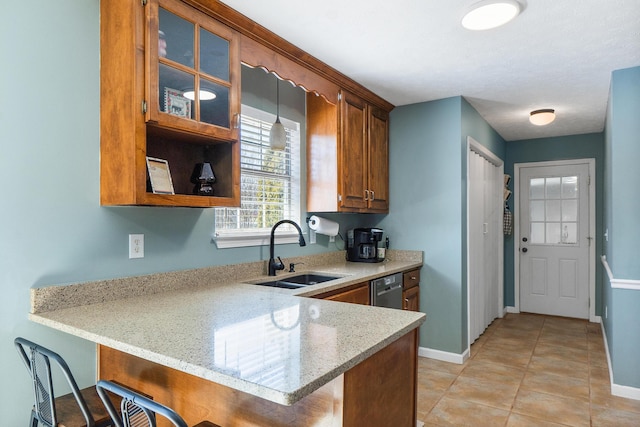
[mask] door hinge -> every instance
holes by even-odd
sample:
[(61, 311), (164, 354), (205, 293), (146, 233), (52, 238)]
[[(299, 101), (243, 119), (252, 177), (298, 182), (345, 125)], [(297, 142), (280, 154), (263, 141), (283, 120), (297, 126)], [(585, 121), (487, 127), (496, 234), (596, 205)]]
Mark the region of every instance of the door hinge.
[(141, 2), (142, 6), (146, 6), (147, 4), (147, 0), (141, 0)]
[(588, 186), (592, 185), (591, 184), (591, 175), (588, 175)]
[(146, 114), (147, 110), (147, 103), (146, 101), (142, 101), (141, 107), (143, 115), (144, 114)]
[(342, 195), (340, 194), (337, 195), (338, 202), (341, 202), (342, 200)]

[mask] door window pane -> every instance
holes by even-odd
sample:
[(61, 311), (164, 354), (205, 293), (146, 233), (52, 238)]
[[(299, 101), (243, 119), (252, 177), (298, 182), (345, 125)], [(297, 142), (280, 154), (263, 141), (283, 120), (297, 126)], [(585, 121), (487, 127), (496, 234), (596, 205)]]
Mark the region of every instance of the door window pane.
[(546, 203), (546, 221), (560, 221), (561, 217), (561, 200), (548, 200)]
[(545, 201), (530, 201), (530, 221), (545, 221)]
[(567, 177), (562, 177), (562, 199), (578, 198), (578, 176), (569, 176)]
[(545, 223), (536, 223), (532, 222), (530, 225), (531, 231), (530, 235), (530, 239), (532, 244), (545, 244)]
[(200, 121), (223, 127), (230, 127), (229, 98), (229, 88), (201, 78), (200, 81)]
[(546, 178), (546, 199), (559, 199), (561, 195), (561, 180), (558, 176), (553, 178)]
[(534, 178), (530, 180), (530, 199), (544, 199), (544, 194), (545, 178)]
[(546, 223), (546, 243), (552, 244), (556, 244), (561, 242), (560, 223)]
[(567, 244), (577, 244), (577, 223), (564, 223), (563, 226), (562, 239), (562, 243)]
[(578, 201), (574, 199), (575, 200), (562, 200), (562, 221), (571, 221), (575, 222), (578, 218)]

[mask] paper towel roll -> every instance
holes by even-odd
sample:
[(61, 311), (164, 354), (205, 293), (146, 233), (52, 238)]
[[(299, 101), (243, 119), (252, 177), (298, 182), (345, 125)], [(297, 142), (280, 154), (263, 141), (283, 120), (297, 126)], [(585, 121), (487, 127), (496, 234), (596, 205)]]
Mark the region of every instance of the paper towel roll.
[(309, 228), (317, 233), (322, 234), (329, 236), (337, 236), (339, 229), (339, 224), (333, 221), (313, 215), (309, 219)]

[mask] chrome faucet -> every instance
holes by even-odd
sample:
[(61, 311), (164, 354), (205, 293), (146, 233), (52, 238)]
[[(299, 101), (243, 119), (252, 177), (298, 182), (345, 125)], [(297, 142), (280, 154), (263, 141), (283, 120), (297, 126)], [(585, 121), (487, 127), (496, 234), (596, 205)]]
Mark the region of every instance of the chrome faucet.
[(301, 229), (298, 224), (293, 221), (285, 219), (277, 222), (271, 229), (270, 242), (270, 257), (268, 267), (268, 276), (275, 276), (277, 270), (284, 270), (285, 267), (280, 257), (278, 257), (278, 262), (274, 258), (274, 233), (277, 227), (284, 223), (288, 223), (293, 225), (297, 230), (299, 234), (299, 245), (302, 247), (306, 245)]

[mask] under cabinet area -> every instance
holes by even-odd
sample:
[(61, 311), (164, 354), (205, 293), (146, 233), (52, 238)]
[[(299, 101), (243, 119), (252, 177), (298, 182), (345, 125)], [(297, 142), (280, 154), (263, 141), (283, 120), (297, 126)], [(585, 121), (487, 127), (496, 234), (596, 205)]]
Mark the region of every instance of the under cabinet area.
[(420, 270), (416, 269), (403, 274), (403, 309), (411, 311), (420, 311), (419, 304), (419, 294), (420, 289), (419, 285), (420, 281)]
[(387, 213), (389, 208), (388, 139), (388, 112), (367, 102), (359, 97), (342, 89), (337, 106), (319, 97), (311, 95), (307, 95), (307, 152), (308, 158), (307, 171), (308, 210), (315, 212), (358, 212)]
[(112, 0), (101, 5), (101, 205), (143, 205), (204, 207), (213, 206), (238, 206), (240, 194), (239, 132), (237, 126), (240, 108), (240, 75), (239, 34), (201, 12), (178, 0), (149, 0), (143, 4), (134, 0)]

